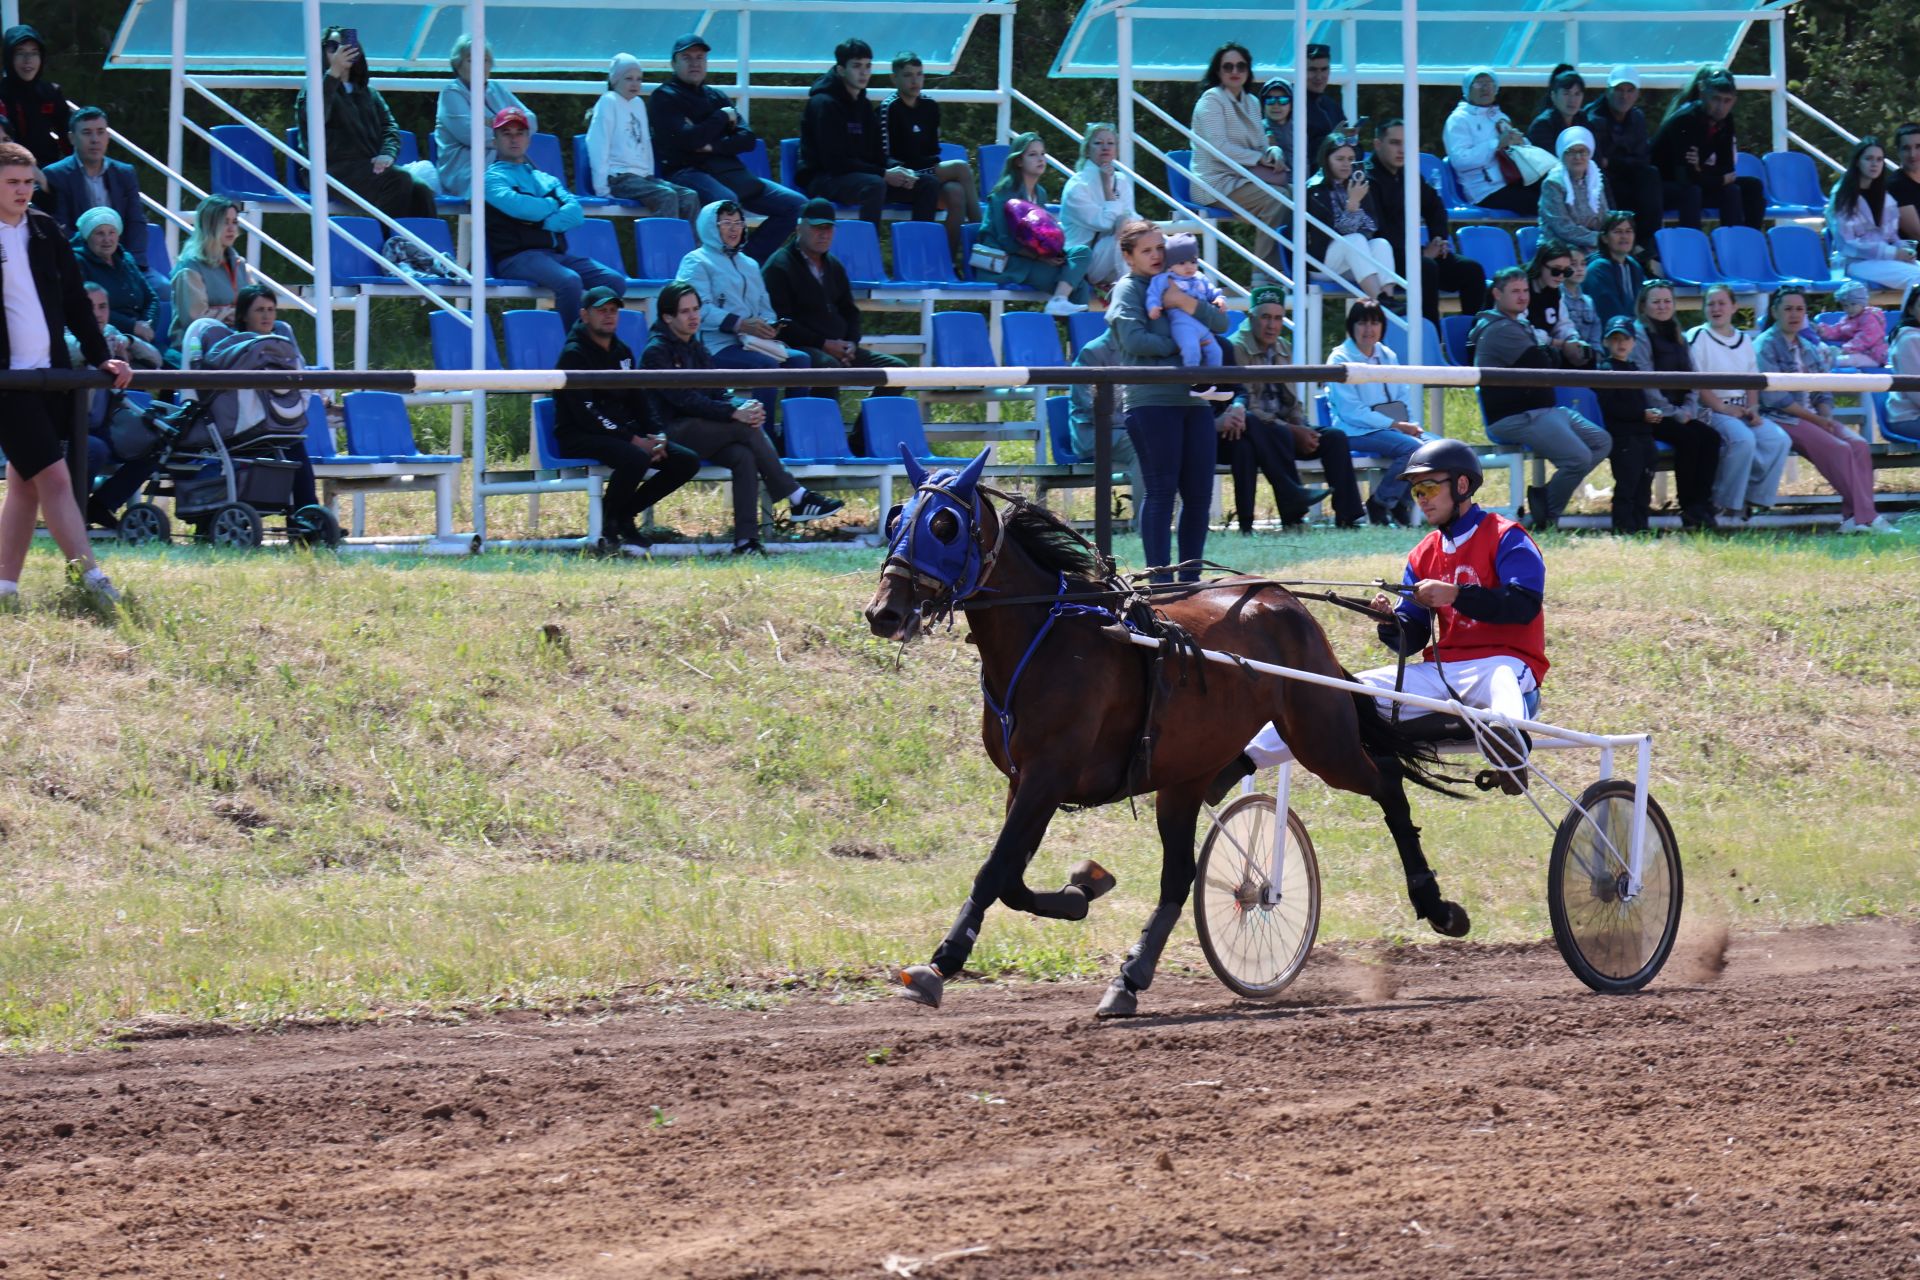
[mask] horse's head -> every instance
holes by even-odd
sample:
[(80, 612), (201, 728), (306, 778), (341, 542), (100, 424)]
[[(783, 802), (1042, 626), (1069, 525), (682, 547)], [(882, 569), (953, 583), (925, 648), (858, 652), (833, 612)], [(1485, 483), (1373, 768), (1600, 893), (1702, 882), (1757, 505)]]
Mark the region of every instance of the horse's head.
[(889, 549), (876, 593), (864, 612), (872, 631), (880, 638), (906, 640), (915, 635), (923, 622), (946, 615), (979, 590), (991, 567), (998, 544), (998, 532), (989, 547), (986, 525), (1001, 526), (978, 492), (978, 483), (989, 453), (983, 452), (961, 470), (941, 469), (928, 474), (902, 445), (901, 451), (914, 492), (909, 501), (891, 509), (884, 524)]

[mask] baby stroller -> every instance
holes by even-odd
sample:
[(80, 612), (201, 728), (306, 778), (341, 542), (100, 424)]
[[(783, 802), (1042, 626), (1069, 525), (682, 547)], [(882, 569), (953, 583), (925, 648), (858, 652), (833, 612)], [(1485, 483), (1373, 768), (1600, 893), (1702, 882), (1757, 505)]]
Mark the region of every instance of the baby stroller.
[[(136, 543), (170, 538), (172, 523), (152, 499), (171, 496), (174, 517), (193, 524), (197, 537), (223, 547), (258, 547), (268, 531), (265, 516), (286, 516), (283, 533), (292, 544), (338, 546), (342, 536), (334, 514), (321, 504), (294, 505), (292, 495), (306, 429), (307, 393), (283, 387), (279, 389), (206, 392), (177, 408), (156, 405), (141, 415), (159, 452), (156, 474), (146, 487), (147, 500), (130, 504), (121, 518), (122, 540)], [(303, 365), (289, 331), (264, 334), (237, 332), (219, 320), (204, 317), (192, 326), (183, 345), (190, 370), (296, 371)], [(124, 455), (116, 422), (115, 453)]]

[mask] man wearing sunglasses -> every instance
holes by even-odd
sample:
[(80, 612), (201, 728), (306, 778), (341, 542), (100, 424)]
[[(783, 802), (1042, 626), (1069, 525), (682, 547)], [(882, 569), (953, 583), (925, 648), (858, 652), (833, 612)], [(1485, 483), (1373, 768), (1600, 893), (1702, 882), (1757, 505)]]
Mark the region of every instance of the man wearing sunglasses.
[[(1409, 555), (1403, 574), (1404, 595), (1376, 594), (1370, 603), (1377, 614), (1392, 617), (1378, 627), (1379, 640), (1398, 655), (1424, 654), (1426, 660), (1380, 667), (1354, 676), (1357, 681), (1386, 691), (1395, 689), (1433, 699), (1452, 699), (1513, 721), (1529, 718), (1527, 696), (1537, 690), (1549, 667), (1545, 652), (1543, 611), (1545, 566), (1538, 546), (1517, 522), (1481, 508), (1471, 499), (1483, 480), (1482, 464), (1471, 446), (1456, 439), (1431, 440), (1412, 453), (1401, 473), (1431, 530)], [(1216, 804), (1234, 784), (1257, 769), (1292, 761), (1293, 753), (1269, 723), (1214, 782), (1207, 799)], [(1519, 729), (1497, 724), (1491, 731), (1490, 756), (1499, 786), (1508, 794), (1520, 794), (1527, 785), (1523, 762), (1531, 742)], [(1392, 718), (1396, 704), (1386, 697), (1376, 701), (1382, 715)], [(1426, 713), (1402, 705), (1399, 719), (1416, 721)]]

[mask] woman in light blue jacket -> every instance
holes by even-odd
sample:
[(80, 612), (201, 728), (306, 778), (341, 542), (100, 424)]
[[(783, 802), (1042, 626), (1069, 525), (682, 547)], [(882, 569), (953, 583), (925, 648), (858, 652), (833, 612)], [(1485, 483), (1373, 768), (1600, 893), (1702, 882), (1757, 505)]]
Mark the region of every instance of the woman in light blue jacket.
[[(1424, 442), (1439, 438), (1425, 433), (1419, 424), (1420, 406), (1417, 387), (1399, 383), (1333, 383), (1327, 389), (1335, 428), (1347, 437), (1352, 455), (1372, 455), (1386, 460), (1386, 475), (1375, 484), (1365, 507), (1370, 524), (1413, 524), (1408, 481), (1399, 476), (1404, 460)], [(1329, 363), (1398, 366), (1397, 354), (1382, 342), (1386, 324), (1385, 311), (1376, 303), (1363, 301), (1351, 307), (1346, 318), (1347, 339), (1330, 356)]]
[[(781, 359), (766, 348), (786, 349), (779, 341), (777, 319), (758, 263), (743, 251), (746, 229), (744, 210), (737, 202), (715, 201), (702, 208), (695, 223), (699, 245), (682, 259), (675, 279), (692, 285), (702, 301), (700, 336), (716, 367), (747, 369), (787, 368), (808, 369), (812, 367), (807, 356), (791, 352)], [(779, 390), (761, 389), (754, 393), (766, 408), (769, 426), (775, 423)], [(790, 387), (785, 394), (805, 394)]]

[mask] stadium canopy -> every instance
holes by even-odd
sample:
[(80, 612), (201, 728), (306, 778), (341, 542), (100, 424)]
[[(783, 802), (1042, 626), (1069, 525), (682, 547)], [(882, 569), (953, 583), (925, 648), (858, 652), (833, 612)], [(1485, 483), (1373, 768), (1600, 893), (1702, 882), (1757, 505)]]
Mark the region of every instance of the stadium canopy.
[[(699, 31), (711, 43), (710, 66), (731, 71), (744, 62), (763, 72), (814, 72), (830, 61), (833, 44), (856, 33), (887, 55), (899, 49), (916, 49), (931, 73), (950, 73), (980, 16), (1013, 14), (1012, 0), (762, 0), (704, 5), (658, 0), (605, 0), (586, 6), (575, 0), (497, 0), (486, 5), (486, 30), (495, 54), (496, 74), (605, 71), (612, 52), (629, 50), (650, 66), (665, 66), (672, 39), (684, 32)], [(298, 3), (287, 0), (131, 0), (106, 60), (114, 68), (171, 69), (176, 2), (186, 9), (182, 70), (189, 72), (300, 72), (306, 67), (308, 49)], [(466, 27), (466, 4), (326, 0), (324, 23), (357, 28), (375, 74), (448, 71), (447, 52)]]
[[(1692, 6), (1671, 0), (1421, 0), (1415, 7), (1419, 82), (1444, 84), (1474, 65), (1491, 65), (1514, 83), (1542, 83), (1554, 65), (1565, 62), (1591, 69), (1626, 63), (1636, 65), (1654, 85), (1678, 84), (1704, 63), (1728, 63), (1755, 21), (1775, 23), (1794, 0), (1708, 0)], [(1123, 75), (1121, 12), (1131, 25), (1132, 80), (1195, 80), (1218, 44), (1238, 39), (1251, 47), (1258, 71), (1290, 67), (1297, 15), (1306, 14), (1306, 43), (1329, 44), (1335, 81), (1353, 84), (1401, 83), (1404, 73), (1401, 0), (1310, 0), (1302, 5), (1270, 0), (1086, 0), (1061, 46), (1051, 74), (1065, 77), (1114, 78)]]

